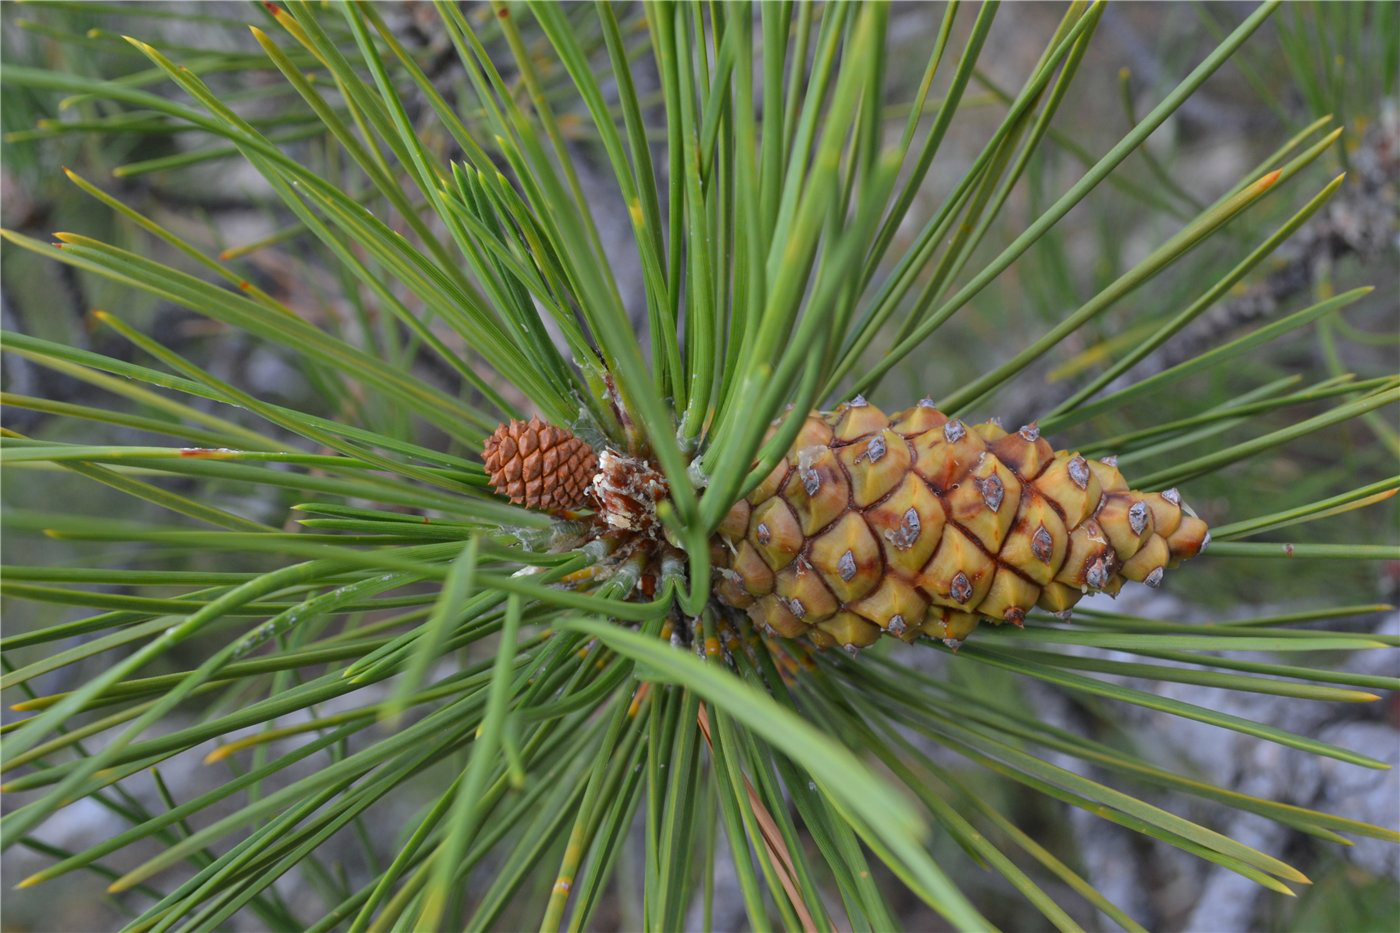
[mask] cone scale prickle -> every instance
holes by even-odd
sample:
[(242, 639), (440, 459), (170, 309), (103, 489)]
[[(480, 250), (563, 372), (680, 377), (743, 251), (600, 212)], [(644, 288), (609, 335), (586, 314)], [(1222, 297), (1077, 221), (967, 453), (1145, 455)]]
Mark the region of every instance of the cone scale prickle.
[[(726, 515), (710, 544), (716, 596), (723, 605), (745, 612), (765, 634), (805, 639), (820, 648), (860, 649), (886, 634), (911, 642), (922, 634), (956, 646), (982, 621), (1020, 625), (1033, 606), (1064, 615), (1088, 592), (1117, 593), (1127, 580), (1159, 586), (1166, 570), (1201, 551), (1210, 540), (1206, 524), (1184, 507), (1175, 489), (1149, 493), (1131, 490), (1112, 458), (1094, 459), (1051, 447), (1032, 423), (1011, 434), (994, 421), (971, 425), (942, 414), (928, 399), (891, 417), (859, 398), (829, 413), (811, 412), (784, 460)], [(599, 458), (571, 433), (536, 421), (502, 426), (487, 444), (487, 466), (493, 488), (530, 507), (559, 509), (580, 503), (587, 493), (598, 506), (598, 535), (640, 529), (638, 482), (644, 463), (603, 452), (603, 471), (592, 475)], [(527, 469), (521, 438), (543, 450), (557, 450), (554, 469)]]

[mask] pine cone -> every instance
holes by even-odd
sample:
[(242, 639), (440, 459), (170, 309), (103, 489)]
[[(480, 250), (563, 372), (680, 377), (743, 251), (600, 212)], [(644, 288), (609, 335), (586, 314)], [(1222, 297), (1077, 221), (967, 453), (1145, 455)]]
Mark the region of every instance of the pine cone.
[(515, 421), (500, 425), (485, 443), (483, 457), (491, 488), (499, 494), (508, 496), (511, 502), (544, 511), (554, 511), (576, 507), (582, 503), (597, 466), (597, 458), (592, 448), (567, 430), (542, 422), (536, 415), (529, 422)]
[(717, 595), (728, 605), (745, 610), (760, 628), (788, 637), (807, 636), (816, 646), (857, 648), (873, 643), (883, 632), (910, 641), (921, 633), (957, 644), (983, 619), (1018, 624), (1033, 606), (1064, 613), (1089, 591), (1117, 593), (1126, 579), (1159, 586), (1165, 569), (1199, 552), (1209, 540), (1205, 522), (1184, 512), (1175, 489), (1153, 494), (1131, 491), (1111, 457), (1096, 461), (1050, 447), (1032, 424), (1011, 435), (994, 422), (970, 426), (942, 414), (927, 400), (891, 418), (859, 399), (828, 414), (814, 412), (802, 427), (788, 455), (758, 487), (733, 507), (719, 529)]

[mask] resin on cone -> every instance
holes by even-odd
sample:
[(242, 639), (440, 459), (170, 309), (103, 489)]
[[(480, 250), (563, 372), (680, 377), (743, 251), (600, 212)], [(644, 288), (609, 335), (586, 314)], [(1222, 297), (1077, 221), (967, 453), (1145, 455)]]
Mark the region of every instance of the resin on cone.
[(858, 398), (830, 413), (811, 413), (785, 459), (726, 516), (718, 531), (716, 592), (724, 603), (743, 610), (767, 633), (806, 638), (819, 647), (859, 648), (873, 643), (883, 633), (910, 641), (922, 633), (957, 645), (981, 620), (1019, 624), (1034, 605), (1063, 614), (1090, 591), (1116, 594), (1127, 579), (1158, 587), (1166, 570), (1201, 551), (1210, 539), (1205, 523), (1184, 509), (1175, 489), (1150, 494), (1131, 490), (1112, 458), (1096, 460), (1052, 448), (1033, 424), (1010, 434), (993, 421), (971, 426), (943, 415), (928, 399), (892, 418)]
[(564, 429), (542, 422), (536, 415), (529, 422), (513, 421), (499, 426), (484, 445), (483, 459), (491, 488), (514, 503), (543, 511), (557, 511), (583, 505), (599, 461), (591, 446)]

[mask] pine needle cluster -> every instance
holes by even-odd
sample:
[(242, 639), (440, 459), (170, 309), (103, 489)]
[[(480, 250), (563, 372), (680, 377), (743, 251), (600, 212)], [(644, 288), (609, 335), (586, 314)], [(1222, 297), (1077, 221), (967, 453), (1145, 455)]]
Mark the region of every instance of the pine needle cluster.
[[(1074, 808), (1287, 895), (1310, 882), (1299, 868), (1180, 812), (1251, 813), (1331, 845), (1400, 835), (1384, 827), (1215, 785), (1111, 730), (1090, 734), (1052, 721), (1032, 698), (1047, 690), (1103, 717), (1136, 706), (1358, 768), (1386, 768), (1376, 756), (1159, 692), (1160, 684), (1269, 695), (1287, 703), (1370, 703), (1400, 679), (1355, 671), (1344, 659), (1400, 643), (1349, 623), (1387, 608), (1325, 580), (1356, 580), (1400, 549), (1349, 520), (1391, 510), (1400, 376), (1347, 369), (1339, 344), (1383, 340), (1340, 317), (1375, 300), (1322, 274), (1164, 364), (1178, 337), (1278, 269), (1281, 248), (1346, 197), (1350, 113), (1317, 112), (1349, 87), (1344, 70), (1313, 70), (1300, 15), (1269, 2), (1202, 25), (1218, 37), (1143, 106), (1129, 93), (1123, 132), (1101, 149), (1060, 129), (1106, 11), (1102, 3), (1067, 3), (1019, 87), (1002, 88), (985, 70), (997, 3), (922, 8), (917, 42), (892, 26), (911, 10), (877, 3), (434, 3), (421, 9), (290, 0), (239, 9), (25, 3), (27, 29), (52, 54), (3, 66), (10, 167), (38, 173), (45, 148), (73, 141), (120, 180), (156, 179), (171, 200), (154, 212), (102, 177), (66, 174), (103, 212), (80, 232), (4, 232), (7, 280), (36, 254), (91, 288), (90, 334), (27, 325), (2, 334), (9, 369), (80, 387), (75, 402), (8, 382), (1, 452), (7, 495), (2, 688), (16, 716), (3, 725), (3, 844), (45, 857), (22, 889), (83, 871), (83, 891), (109, 891), (135, 931), (214, 931), (241, 922), (278, 930), (710, 928), (720, 863), (729, 867), (753, 929), (898, 929), (913, 897), (953, 928), (984, 931), (1015, 917), (1007, 893), (1059, 930), (1144, 926), (1103, 895), (1070, 853), (1038, 832)], [(854, 658), (766, 635), (716, 597), (713, 546), (726, 515), (788, 456), (808, 414), (860, 396), (897, 411), (926, 395), (952, 418), (1012, 411), (1089, 457), (1115, 454), (1137, 490), (1180, 488), (1213, 526), (1210, 550), (1168, 580), (1211, 621), (1151, 618), (1096, 601), (1069, 620), (1039, 610), (950, 646), (885, 639)], [(494, 492), (482, 451), (500, 424), (533, 417), (656, 471), (653, 547), (617, 555), (582, 510), (532, 510)], [(1293, 131), (1223, 190), (1203, 191), (1148, 143), (1221, 68), (1269, 88), (1246, 51), (1277, 30), (1313, 118), (1270, 96)], [(1156, 239), (1087, 288), (1065, 270), (1063, 222), (1096, 204), (1127, 205)], [(179, 222), (252, 179), (272, 232), (210, 249)], [(1395, 4), (1309, 13), (1391, 76), (1399, 46)], [(1293, 576), (1312, 585), (1301, 608), (1220, 610), (1201, 580)], [(1279, 497), (1250, 496), (1248, 473), (1358, 435), (1367, 444)], [(87, 802), (126, 828), (67, 851), (45, 832)], [(253, 386), (224, 357), (254, 347), (295, 373), (296, 391)], [(1287, 352), (1316, 335), (1330, 348), (1329, 373), (1288, 371)], [(974, 112), (987, 128), (963, 160), (949, 146)], [(205, 325), (203, 347), (165, 325)], [(1030, 316), (1002, 308), (1014, 286)], [(167, 779), (201, 759), (199, 781)]]

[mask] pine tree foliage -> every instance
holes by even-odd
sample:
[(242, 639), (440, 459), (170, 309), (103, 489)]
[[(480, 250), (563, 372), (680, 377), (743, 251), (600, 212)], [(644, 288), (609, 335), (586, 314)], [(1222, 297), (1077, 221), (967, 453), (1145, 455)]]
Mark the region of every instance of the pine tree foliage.
[[(5, 232), (7, 259), (36, 253), (104, 290), (90, 319), (104, 353), (72, 334), (6, 331), (7, 357), (83, 385), (84, 404), (6, 391), (7, 410), (45, 414), (33, 436), (5, 427), (0, 462), (41, 499), (8, 505), (3, 594), (37, 622), (3, 635), (3, 689), (20, 717), (4, 725), (3, 841), (49, 858), (22, 888), (85, 871), (145, 930), (223, 930), (236, 916), (273, 930), (586, 928), (614, 901), (645, 929), (678, 929), (713, 918), (716, 860), (730, 861), (752, 927), (892, 929), (906, 891), (957, 929), (987, 930), (1003, 909), (958, 883), (976, 865), (1062, 931), (1103, 924), (1142, 929), (1026, 823), (1019, 798), (1055, 814), (1074, 807), (1288, 895), (1309, 881), (1295, 866), (1178, 813), (1183, 798), (1272, 820), (1330, 844), (1400, 835), (1388, 828), (1217, 787), (1115, 735), (1082, 735), (1048, 723), (1023, 691), (1047, 688), (1098, 710), (1126, 703), (1362, 768), (1386, 767), (1372, 755), (1144, 689), (1154, 681), (1277, 695), (1287, 702), (1368, 703), (1400, 679), (1352, 672), (1317, 653), (1394, 649), (1398, 640), (1335, 623), (1382, 608), (1320, 590), (1309, 608), (1193, 625), (1098, 608), (980, 631), (959, 649), (887, 639), (855, 658), (763, 636), (714, 597), (711, 543), (727, 513), (786, 456), (808, 413), (863, 394), (896, 411), (926, 393), (951, 417), (993, 411), (1053, 366), (1062, 393), (1027, 413), (1089, 455), (1120, 454), (1136, 489), (1229, 489), (1232, 472), (1327, 437), (1357, 418), (1385, 450), (1400, 377), (1338, 370), (1308, 386), (1255, 363), (1269, 348), (1321, 328), (1334, 343), (1369, 288), (1313, 289), (1169, 366), (1144, 369), (1190, 324), (1268, 272), (1276, 252), (1345, 190), (1332, 166), (1342, 126), (1320, 114), (1225, 191), (1204, 193), (1173, 176), (1145, 144), (1219, 68), (1238, 67), (1278, 3), (1246, 10), (1191, 64), (1100, 153), (1057, 129), (1105, 9), (1072, 1), (1020, 87), (1000, 88), (982, 68), (998, 6), (950, 3), (918, 46), (920, 78), (908, 88), (891, 76), (895, 8), (877, 3), (431, 4), (439, 51), (411, 41), (393, 6), (295, 1), (248, 5), (246, 20), (187, 10), (122, 8), (131, 37), (84, 25), (115, 11), (101, 3), (42, 6), (28, 27), (64, 50), (58, 62), (3, 65), (6, 102), (63, 99), (70, 115), (12, 129), (11, 146), (79, 137), (124, 154), (114, 174), (128, 179), (208, 169), (254, 171), (280, 213), (275, 234), (213, 252), (75, 171), (67, 178), (109, 214), (102, 234)], [(668, 490), (653, 512), (664, 546), (616, 560), (580, 513), (545, 515), (492, 493), (481, 451), (498, 424), (535, 415), (593, 446), (649, 460)], [(1287, 557), (1302, 567), (1349, 567), (1400, 557), (1393, 543), (1310, 540), (1304, 524), (1384, 502), (1400, 480), (1336, 473), (1212, 529), (1215, 544), (1175, 576), (1188, 602), (1201, 564), (1245, 576)], [(1051, 262), (1061, 221), (1081, 204), (1126, 203), (1166, 231), (1148, 252), (1084, 293), (1046, 277), (1074, 299), (1015, 329), (988, 308), (1009, 274)], [(174, 307), (209, 321), (218, 346), (246, 340), (294, 364), (306, 397), (273, 399), (193, 356), (149, 312)], [(127, 829), (75, 852), (44, 842), (44, 827), (82, 801), (116, 814)], [(940, 162), (948, 133), (974, 108), (996, 115), (971, 162)], [(292, 301), (256, 261), (280, 251), (309, 295), (329, 270), (337, 294)], [(597, 217), (605, 202), (628, 217), (635, 290)], [(206, 763), (197, 796), (172, 796), (161, 771), (194, 755)], [(986, 347), (964, 352), (948, 336), (972, 316), (992, 328)], [(1050, 152), (1076, 166), (1069, 184), (1047, 190)], [(1254, 381), (1203, 391), (1201, 379), (1231, 367)], [(27, 562), (55, 538), (82, 562)], [(360, 849), (355, 874), (327, 861), (332, 846)], [(1368, 24), (1383, 37), (1393, 5)]]

